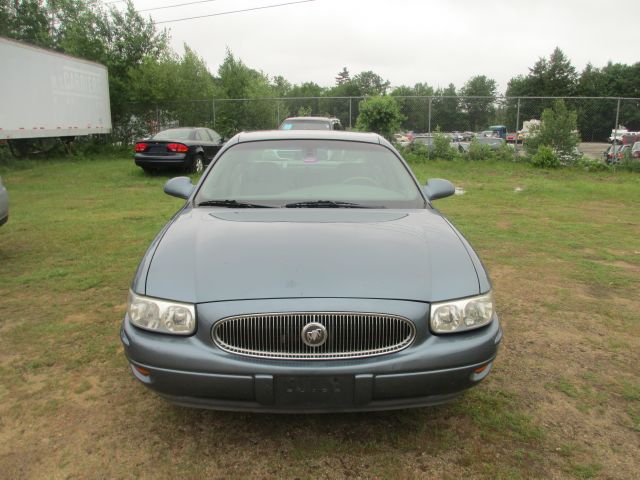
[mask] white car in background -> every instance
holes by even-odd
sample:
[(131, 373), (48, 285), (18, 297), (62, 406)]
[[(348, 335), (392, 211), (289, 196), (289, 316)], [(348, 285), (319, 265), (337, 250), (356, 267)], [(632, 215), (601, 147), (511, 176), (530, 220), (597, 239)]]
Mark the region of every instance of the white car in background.
[(9, 214), (9, 199), (8, 194), (6, 189), (2, 183), (2, 179), (0, 176), (0, 226), (7, 222)]

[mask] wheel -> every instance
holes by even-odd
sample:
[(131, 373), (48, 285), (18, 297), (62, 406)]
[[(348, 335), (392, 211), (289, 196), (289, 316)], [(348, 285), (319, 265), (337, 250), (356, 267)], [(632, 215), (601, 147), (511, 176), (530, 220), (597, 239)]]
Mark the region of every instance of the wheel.
[(345, 184), (351, 184), (364, 185), (379, 186), (379, 183), (373, 179), (368, 177), (360, 176), (356, 176), (345, 179), (342, 183)]
[(14, 157), (19, 158), (24, 158), (28, 156), (30, 152), (31, 148), (31, 141), (28, 139), (19, 139), (15, 140), (8, 140), (8, 144), (11, 152)]
[(204, 166), (203, 159), (202, 155), (197, 155), (190, 169), (191, 173), (201, 174), (204, 169)]

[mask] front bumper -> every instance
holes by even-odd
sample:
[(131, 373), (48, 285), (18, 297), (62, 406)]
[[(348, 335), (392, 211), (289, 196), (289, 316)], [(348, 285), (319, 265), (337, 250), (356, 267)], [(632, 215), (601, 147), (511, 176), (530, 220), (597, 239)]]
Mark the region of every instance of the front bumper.
[(414, 320), (417, 334), (414, 342), (409, 348), (396, 353), (367, 358), (346, 360), (274, 360), (246, 357), (222, 351), (213, 344), (210, 334), (212, 324), (231, 313), (240, 314), (259, 311), (300, 311), (300, 303), (309, 304), (309, 299), (226, 302), (198, 305), (199, 332), (189, 337), (176, 337), (148, 332), (135, 328), (126, 317), (121, 328), (121, 339), (134, 376), (146, 386), (171, 402), (185, 406), (225, 410), (293, 413), (340, 412), (395, 409), (431, 405), (447, 402), (484, 379), (490, 373), (503, 332), (496, 316), (490, 325), (475, 331), (446, 336), (431, 336), (424, 320), (428, 317), (429, 305), (420, 302), (340, 299), (314, 299), (314, 310), (327, 310), (327, 304), (340, 311), (372, 311), (398, 314)]

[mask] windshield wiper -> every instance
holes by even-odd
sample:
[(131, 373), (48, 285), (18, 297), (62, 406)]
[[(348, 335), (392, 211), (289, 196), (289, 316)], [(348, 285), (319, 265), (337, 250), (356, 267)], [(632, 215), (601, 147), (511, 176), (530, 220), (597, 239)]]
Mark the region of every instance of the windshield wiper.
[(304, 201), (285, 204), (284, 207), (289, 208), (386, 208), (381, 206), (368, 206), (360, 204), (349, 202), (338, 201), (328, 200), (317, 200), (313, 201)]
[(232, 208), (274, 208), (268, 205), (256, 204), (248, 203), (230, 199), (223, 199), (221, 200), (209, 200), (198, 203), (197, 206), (220, 206)]

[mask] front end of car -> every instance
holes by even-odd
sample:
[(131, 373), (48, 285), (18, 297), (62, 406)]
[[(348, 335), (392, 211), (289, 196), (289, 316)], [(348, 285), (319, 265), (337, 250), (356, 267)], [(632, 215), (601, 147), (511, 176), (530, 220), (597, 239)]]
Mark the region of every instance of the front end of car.
[(490, 294), (435, 304), (399, 300), (326, 298), (244, 300), (187, 305), (131, 294), (127, 314), (121, 330), (121, 338), (134, 375), (145, 385), (173, 403), (191, 407), (272, 412), (313, 412), (381, 410), (439, 404), (448, 401), (483, 380), (491, 370), (502, 334)]

